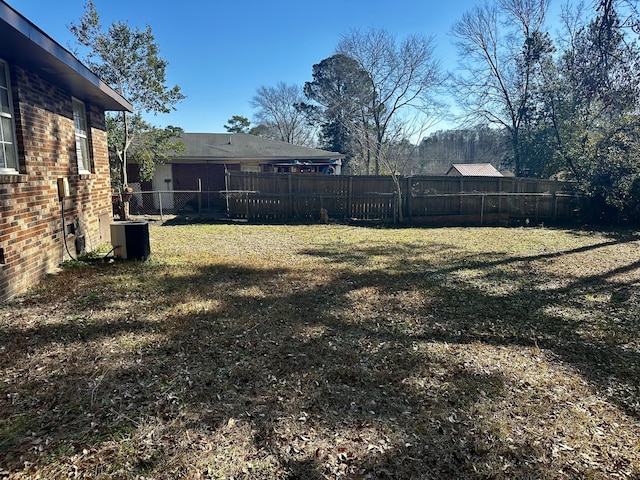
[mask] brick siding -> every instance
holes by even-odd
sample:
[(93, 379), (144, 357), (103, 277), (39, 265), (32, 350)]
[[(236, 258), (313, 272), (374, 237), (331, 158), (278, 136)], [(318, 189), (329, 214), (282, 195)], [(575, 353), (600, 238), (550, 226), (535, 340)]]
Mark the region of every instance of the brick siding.
[[(38, 75), (14, 65), (9, 65), (20, 175), (0, 175), (0, 301), (7, 300), (43, 279), (45, 275), (54, 271), (62, 261), (70, 259), (63, 241), (73, 256), (84, 252), (76, 250), (76, 239), (82, 238), (87, 252), (110, 240), (104, 236), (108, 230), (104, 224), (111, 221), (110, 179), (104, 111), (85, 102), (90, 133), (90, 148), (92, 152), (92, 174), (78, 175), (72, 103), (72, 96)], [(57, 178), (68, 178), (70, 195), (64, 201), (64, 217), (67, 231), (63, 231), (61, 210), (57, 186)]]

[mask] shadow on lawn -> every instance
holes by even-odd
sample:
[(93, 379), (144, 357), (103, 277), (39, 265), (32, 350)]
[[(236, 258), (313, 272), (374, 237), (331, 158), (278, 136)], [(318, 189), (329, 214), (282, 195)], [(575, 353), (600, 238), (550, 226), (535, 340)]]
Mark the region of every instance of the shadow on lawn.
[[(482, 342), (497, 345), (518, 345), (548, 349), (576, 368), (629, 414), (640, 419), (640, 355), (627, 346), (637, 338), (640, 327), (639, 301), (635, 294), (638, 282), (614, 280), (616, 276), (640, 270), (640, 259), (601, 274), (590, 275), (553, 285), (555, 277), (544, 278), (531, 268), (534, 262), (543, 262), (638, 240), (638, 235), (621, 234), (614, 240), (563, 251), (520, 257), (507, 257), (491, 254), (460, 258), (444, 267), (437, 261), (411, 261), (411, 273), (390, 275), (394, 284), (403, 284), (425, 289), (435, 295), (429, 314), (429, 319), (423, 323), (421, 333), (415, 338), (456, 343)], [(371, 251), (351, 251), (347, 254), (329, 250), (306, 252), (310, 255), (324, 257), (329, 263), (362, 261)], [(451, 275), (463, 271), (476, 271), (481, 281), (454, 279)], [(609, 299), (606, 305), (589, 305), (585, 299), (599, 295)], [(375, 286), (382, 282), (377, 271), (369, 281), (360, 277), (361, 285)], [(398, 264), (388, 267), (388, 272), (406, 271), (407, 258), (403, 258)], [(482, 283), (507, 287), (494, 294), (478, 285)], [(439, 245), (432, 251), (435, 255), (449, 250), (449, 246)], [(572, 318), (567, 316), (567, 310), (575, 312)], [(554, 286), (540, 288), (544, 282)], [(515, 267), (508, 271), (502, 267)]]
[[(640, 268), (638, 261), (612, 271), (543, 290), (529, 268), (532, 262), (556, 258), (559, 253), (521, 258), (459, 259), (444, 268), (437, 262), (414, 262), (407, 269), (407, 258), (426, 247), (415, 244), (401, 246), (397, 263), (384, 269), (361, 270), (354, 268), (385, 252), (378, 248), (341, 253), (335, 250), (306, 252), (331, 263), (337, 274), (329, 281), (291, 279), (289, 271), (281, 269), (266, 271), (222, 265), (200, 268), (188, 275), (173, 275), (153, 266), (138, 281), (159, 300), (155, 307), (120, 313), (114, 321), (77, 321), (82, 312), (89, 319), (96, 303), (61, 307), (61, 315), (74, 313), (74, 320), (0, 331), (3, 367), (15, 375), (4, 379), (8, 397), (1, 399), (0, 455), (5, 456), (4, 470), (21, 469), (27, 460), (38, 470), (38, 449), (48, 452), (47, 460), (112, 449), (114, 438), (132, 444), (128, 454), (115, 452), (109, 460), (124, 470), (110, 472), (125, 477), (150, 474), (160, 479), (213, 468), (217, 456), (236, 457), (237, 476), (245, 478), (364, 478), (552, 478), (562, 461), (550, 457), (549, 445), (534, 442), (508, 443), (500, 425), (482, 414), (501, 407), (510, 379), (454, 357), (420, 349), (423, 342), (535, 346), (552, 352), (577, 370), (628, 412), (638, 417), (638, 390), (640, 359), (613, 335), (597, 340), (583, 338), (584, 320), (554, 314), (562, 308), (585, 312), (584, 296), (608, 290), (623, 291), (632, 285), (607, 283), (614, 274)], [(124, 291), (115, 289), (110, 276), (123, 273), (98, 266), (102, 274), (92, 288), (103, 293), (97, 305), (106, 311), (118, 304)], [(210, 439), (208, 447), (179, 444), (187, 433)], [(636, 336), (637, 318), (625, 318), (615, 327)], [(473, 268), (485, 283), (458, 278), (455, 273)], [(429, 300), (405, 305), (393, 301), (408, 293)], [(545, 417), (547, 407), (539, 404), (526, 420), (533, 423)], [(568, 255), (613, 245), (615, 241), (562, 253)], [(490, 293), (482, 285), (510, 284), (505, 291)], [(145, 438), (135, 438), (134, 432), (145, 424), (151, 426)], [(433, 254), (445, 254), (451, 246), (433, 246)], [(589, 474), (585, 466), (576, 476)]]

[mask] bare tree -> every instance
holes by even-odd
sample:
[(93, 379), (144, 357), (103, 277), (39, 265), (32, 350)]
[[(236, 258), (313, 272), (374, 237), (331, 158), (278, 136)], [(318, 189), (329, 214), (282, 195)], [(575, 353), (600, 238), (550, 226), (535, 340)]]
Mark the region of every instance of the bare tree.
[(359, 120), (349, 126), (357, 136), (367, 167), (371, 157), (374, 162), (374, 174), (380, 174), (381, 159), (385, 156), (385, 142), (390, 131), (398, 126), (396, 121), (402, 115), (421, 119), (422, 124), (433, 123), (438, 117), (441, 105), (435, 99), (435, 91), (441, 85), (440, 64), (434, 57), (434, 46), (432, 37), (412, 35), (399, 42), (388, 31), (381, 29), (372, 29), (365, 32), (354, 30), (344, 36), (338, 45), (336, 51), (355, 60), (363, 71), (367, 73), (373, 94), (367, 97), (369, 104), (361, 106)]
[(386, 140), (380, 149), (378, 157), (382, 166), (392, 178), (395, 188), (396, 211), (398, 222), (403, 223), (403, 197), (401, 181), (401, 176), (406, 174), (410, 164), (418, 154), (419, 146), (418, 142), (414, 143), (411, 139), (418, 139), (423, 138), (425, 131), (425, 127), (416, 117), (394, 121), (387, 130)]
[(486, 122), (503, 127), (510, 133), (514, 166), (517, 174), (522, 174), (521, 136), (522, 130), (530, 116), (533, 107), (532, 102), (536, 76), (540, 73), (541, 66), (552, 49), (548, 35), (542, 31), (549, 0), (499, 0), (495, 2), (487, 2), (464, 14), (452, 29), (461, 60), (459, 69), (461, 73), (453, 78), (459, 102), (469, 120), (476, 124)]
[(308, 123), (304, 114), (296, 106), (304, 101), (304, 96), (302, 92), (302, 88), (296, 85), (289, 85), (280, 81), (275, 87), (262, 86), (257, 89), (256, 94), (251, 101), (251, 105), (255, 110), (256, 123), (263, 127), (264, 136), (297, 145), (310, 146), (315, 145), (315, 131)]

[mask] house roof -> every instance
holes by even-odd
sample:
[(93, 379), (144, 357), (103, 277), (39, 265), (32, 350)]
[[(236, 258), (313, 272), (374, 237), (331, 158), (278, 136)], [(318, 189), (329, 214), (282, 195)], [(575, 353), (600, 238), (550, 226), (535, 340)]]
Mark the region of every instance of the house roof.
[(494, 166), (489, 163), (479, 163), (475, 164), (453, 164), (446, 173), (446, 175), (472, 176), (493, 177), (501, 177), (503, 176)]
[(98, 105), (106, 110), (121, 111), (133, 111), (132, 105), (113, 89), (103, 82), (71, 53), (55, 41), (39, 28), (3, 1), (0, 1), (0, 58), (10, 63), (19, 65), (38, 74), (58, 86), (68, 91), (74, 96), (82, 100)]
[(247, 134), (237, 133), (183, 133), (178, 140), (184, 144), (186, 150), (171, 161), (180, 161), (235, 160), (258, 160), (265, 161), (292, 160), (307, 161), (312, 160), (319, 161), (323, 160), (327, 161), (341, 159), (345, 156), (339, 153), (301, 146)]

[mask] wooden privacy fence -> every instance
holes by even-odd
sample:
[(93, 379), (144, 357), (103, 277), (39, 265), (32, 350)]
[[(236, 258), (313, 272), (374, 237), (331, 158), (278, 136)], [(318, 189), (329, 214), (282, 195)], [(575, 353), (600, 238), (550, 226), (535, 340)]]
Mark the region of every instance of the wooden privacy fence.
[(222, 193), (226, 197), (227, 213), (232, 218), (261, 220), (318, 219), (324, 209), (330, 218), (389, 221), (396, 221), (401, 214), (404, 219), (420, 222), (491, 223), (507, 221), (514, 218), (538, 222), (542, 221), (563, 222), (574, 220), (584, 207), (584, 199), (575, 194), (571, 184), (550, 180), (504, 177), (402, 177), (399, 181), (401, 194), (391, 176), (330, 176), (291, 174), (287, 175), (277, 174), (227, 172), (227, 189)]

